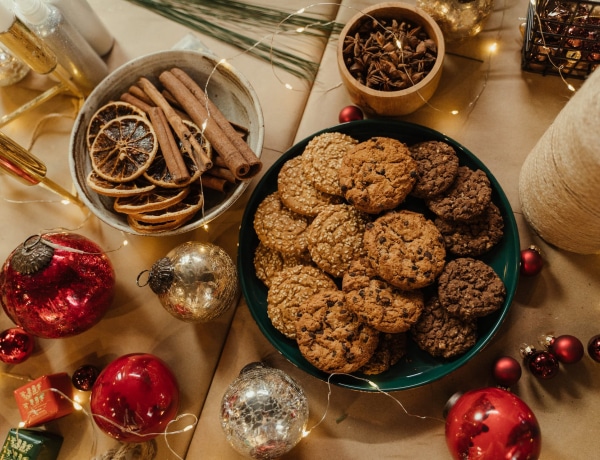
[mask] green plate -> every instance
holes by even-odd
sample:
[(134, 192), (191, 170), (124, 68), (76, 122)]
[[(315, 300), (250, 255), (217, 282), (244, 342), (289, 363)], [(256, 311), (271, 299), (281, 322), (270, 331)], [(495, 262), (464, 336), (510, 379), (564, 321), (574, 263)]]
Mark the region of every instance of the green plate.
[[(488, 175), (493, 189), (492, 199), (501, 211), (504, 221), (504, 237), (494, 248), (479, 259), (489, 264), (503, 280), (507, 291), (506, 299), (502, 308), (494, 313), (478, 320), (478, 339), (474, 347), (464, 354), (453, 359), (435, 358), (422, 351), (409, 339), (407, 356), (411, 359), (403, 360), (382, 374), (367, 377), (357, 373), (358, 379), (348, 375), (334, 375), (330, 381), (339, 386), (362, 391), (379, 391), (363, 379), (373, 381), (382, 391), (397, 391), (425, 385), (443, 377), (464, 365), (483, 349), (499, 329), (508, 312), (515, 293), (519, 277), (520, 249), (518, 231), (511, 207), (500, 185), (483, 163), (474, 155), (457, 142), (434, 130), (422, 126), (399, 121), (363, 120), (343, 124), (320, 131), (296, 144), (280, 157), (264, 175), (251, 196), (245, 210), (240, 229), (238, 255), (238, 266), (243, 294), (253, 317), (263, 334), (282, 355), (303, 371), (325, 381), (330, 377), (328, 373), (321, 372), (304, 359), (294, 341), (287, 338), (273, 327), (267, 315), (267, 287), (256, 277), (253, 262), (254, 252), (259, 242), (253, 227), (253, 219), (257, 207), (265, 197), (277, 189), (277, 175), (285, 161), (302, 153), (306, 145), (313, 137), (326, 132), (342, 132), (362, 142), (376, 135), (399, 139), (409, 145), (426, 140), (444, 141), (454, 147), (459, 157), (460, 163), (474, 169), (481, 169)], [(410, 205), (413, 210), (428, 213), (423, 203), (415, 199)]]

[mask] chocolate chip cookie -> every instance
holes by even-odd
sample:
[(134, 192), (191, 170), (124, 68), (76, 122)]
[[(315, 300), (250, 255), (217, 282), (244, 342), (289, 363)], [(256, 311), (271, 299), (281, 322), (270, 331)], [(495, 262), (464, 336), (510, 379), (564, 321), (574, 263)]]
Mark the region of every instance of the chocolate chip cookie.
[(383, 373), (399, 362), (401, 358), (405, 356), (407, 352), (407, 343), (408, 341), (406, 333), (388, 334), (390, 333), (381, 333), (379, 339), (378, 345), (372, 357), (358, 372), (368, 375), (375, 375)]
[(347, 307), (344, 293), (336, 289), (325, 289), (311, 297), (300, 306), (296, 326), (296, 338), (301, 354), (315, 367), (327, 373), (351, 373), (356, 371), (366, 364), (372, 357), (378, 344), (380, 333), (361, 322), (351, 309)]
[(272, 277), (267, 297), (267, 315), (276, 329), (287, 337), (292, 339), (296, 337), (296, 323), (300, 306), (310, 297), (322, 290), (337, 288), (332, 279), (319, 269), (313, 266), (299, 265), (282, 269), (280, 273)]
[(435, 294), (427, 300), (420, 318), (411, 329), (411, 335), (416, 344), (424, 351), (435, 357), (451, 358), (463, 354), (476, 344), (477, 326), (475, 320), (465, 320), (451, 315), (440, 303), (438, 298)]
[(264, 245), (285, 255), (294, 256), (299, 256), (306, 252), (308, 248), (308, 242), (306, 232), (310, 222), (309, 218), (294, 212), (285, 207), (281, 201), (278, 192), (274, 192), (269, 195), (259, 204), (255, 213), (253, 224), (256, 233), (259, 239)]
[(321, 191), (314, 187), (304, 173), (303, 162), (302, 158), (299, 156), (290, 159), (284, 163), (278, 175), (278, 190), (280, 199), (285, 206), (291, 210), (299, 214), (314, 217), (322, 206), (329, 204), (334, 204), (339, 203), (343, 200), (340, 196), (328, 194)]
[(430, 198), (443, 192), (451, 186), (455, 179), (458, 173), (459, 161), (458, 157), (453, 147), (445, 142), (437, 141), (425, 141), (409, 147), (409, 151), (412, 157), (417, 163), (417, 180), (410, 194), (419, 198)]
[(303, 163), (304, 173), (310, 182), (316, 189), (328, 194), (341, 196), (342, 194), (339, 182), (339, 170), (343, 155), (359, 141), (343, 133), (330, 132), (318, 135), (309, 141), (301, 156)]
[(369, 217), (348, 204), (323, 206), (308, 228), (307, 233), (308, 250), (314, 263), (323, 270), (335, 277), (341, 277), (352, 261), (364, 255), (363, 237)]
[(466, 256), (475, 257), (486, 253), (500, 241), (504, 233), (503, 229), (504, 225), (503, 218), (499, 209), (492, 201), (483, 213), (467, 221), (456, 221), (437, 218), (433, 221), (442, 234), (444, 238), (446, 249), (451, 253), (458, 256)]
[(389, 333), (405, 332), (419, 319), (423, 306), (423, 296), (420, 290), (406, 291), (394, 287), (377, 276), (375, 271), (365, 258), (353, 261), (344, 275), (341, 289), (345, 292), (347, 305), (358, 315), (359, 319), (379, 331)]
[(504, 283), (491, 267), (481, 260), (470, 258), (459, 258), (448, 262), (438, 279), (438, 290), (439, 302), (452, 315), (467, 319), (485, 316), (501, 308), (507, 295)]
[(446, 254), (444, 242), (441, 234), (433, 222), (425, 218), (422, 214), (410, 211), (403, 210), (387, 212), (367, 225), (364, 236), (364, 243), (370, 263), (380, 277), (395, 287), (406, 290), (418, 289), (432, 284), (444, 267)]
[(449, 189), (439, 195), (433, 197), (425, 200), (427, 207), (439, 217), (450, 220), (469, 220), (481, 214), (488, 206), (491, 201), (492, 188), (489, 179), (484, 171), (480, 170), (473, 170), (466, 166), (460, 166), (455, 180)]
[(361, 211), (372, 214), (378, 214), (383, 211), (393, 209), (403, 202), (415, 184), (418, 175), (416, 162), (411, 157), (407, 146), (399, 140), (383, 137), (374, 137), (356, 145), (344, 155), (339, 171), (339, 181), (344, 198), (351, 204)]

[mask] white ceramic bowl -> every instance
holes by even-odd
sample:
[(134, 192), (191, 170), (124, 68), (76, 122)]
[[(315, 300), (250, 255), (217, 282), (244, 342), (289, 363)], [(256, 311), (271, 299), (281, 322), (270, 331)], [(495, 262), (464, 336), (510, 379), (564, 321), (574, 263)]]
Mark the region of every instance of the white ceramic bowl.
[[(261, 107), (255, 92), (245, 77), (228, 64), (218, 64), (214, 57), (196, 51), (184, 50), (169, 50), (146, 55), (127, 62), (109, 74), (93, 91), (86, 100), (75, 122), (70, 141), (69, 164), (73, 181), (79, 197), (100, 220), (115, 228), (131, 234), (139, 234), (128, 225), (126, 216), (113, 210), (113, 199), (98, 194), (87, 186), (86, 178), (92, 167), (86, 144), (86, 131), (91, 118), (99, 107), (112, 100), (116, 100), (143, 76), (157, 84), (160, 72), (176, 67), (186, 71), (208, 94), (209, 98), (213, 101), (228, 120), (248, 129), (247, 142), (255, 154), (260, 157), (264, 139), (264, 121)], [(242, 194), (250, 181), (242, 181), (225, 194), (206, 190), (204, 211), (199, 213), (190, 221), (175, 230), (146, 234), (153, 236), (166, 236), (184, 233), (195, 229), (213, 220), (227, 210)]]

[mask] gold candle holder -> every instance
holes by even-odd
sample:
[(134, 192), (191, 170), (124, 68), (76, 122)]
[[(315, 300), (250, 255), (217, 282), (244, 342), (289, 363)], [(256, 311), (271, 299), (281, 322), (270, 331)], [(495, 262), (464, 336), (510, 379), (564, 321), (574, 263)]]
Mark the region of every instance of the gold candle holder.
[(0, 33), (0, 41), (17, 57), (30, 67), (36, 73), (53, 76), (58, 82), (57, 84), (10, 113), (0, 117), (0, 128), (30, 110), (44, 103), (59, 94), (70, 93), (76, 97), (80, 107), (83, 101), (84, 95), (79, 88), (75, 85), (67, 71), (59, 64), (55, 55), (44, 42), (25, 26), (14, 14), (14, 20), (8, 29)]

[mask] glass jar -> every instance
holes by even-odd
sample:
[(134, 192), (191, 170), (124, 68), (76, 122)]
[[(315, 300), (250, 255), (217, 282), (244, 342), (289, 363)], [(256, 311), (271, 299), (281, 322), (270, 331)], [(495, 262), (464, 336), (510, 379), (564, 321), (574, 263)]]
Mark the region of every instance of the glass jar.
[(440, 27), (447, 42), (460, 41), (477, 35), (483, 28), (487, 19), (493, 10), (494, 0), (417, 0), (416, 5), (430, 15)]
[(24, 78), (30, 70), (28, 66), (15, 56), (0, 43), (0, 86), (7, 86), (15, 84)]

